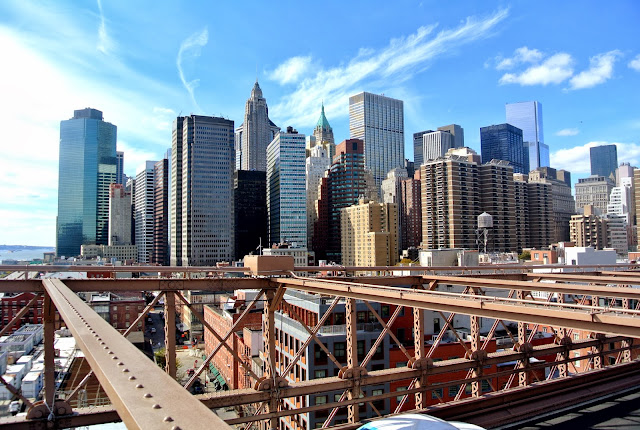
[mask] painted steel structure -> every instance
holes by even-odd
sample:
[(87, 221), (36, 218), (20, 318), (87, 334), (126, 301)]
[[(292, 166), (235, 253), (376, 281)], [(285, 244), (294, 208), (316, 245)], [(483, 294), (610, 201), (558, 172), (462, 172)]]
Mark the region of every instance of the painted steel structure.
[[(331, 267), (341, 277), (298, 277), (283, 271), (253, 272), (251, 277), (223, 278), (224, 270), (201, 267), (163, 267), (163, 274), (174, 272), (174, 278), (113, 279), (105, 278), (78, 280), (28, 279), (0, 281), (0, 292), (26, 291), (44, 299), (45, 393), (43, 402), (30, 404), (27, 415), (0, 419), (0, 428), (60, 428), (121, 420), (130, 428), (176, 429), (199, 428), (220, 428), (262, 421), (265, 428), (278, 429), (281, 418), (329, 409), (323, 428), (335, 425), (334, 418), (340, 408), (347, 408), (347, 422), (341, 428), (356, 428), (361, 422), (359, 403), (374, 404), (399, 395), (403, 399), (394, 412), (399, 412), (408, 396), (414, 396), (417, 411), (452, 419), (461, 419), (489, 427), (535, 413), (541, 413), (586, 398), (620, 390), (640, 382), (640, 370), (636, 338), (640, 338), (640, 289), (630, 287), (640, 284), (639, 266), (573, 267), (571, 273), (537, 273), (529, 267), (511, 265), (490, 267), (402, 268), (403, 276), (352, 276), (364, 271), (390, 274), (399, 267)], [(175, 324), (166, 324), (167, 354), (166, 373), (150, 361), (74, 293), (82, 291), (161, 291), (137, 318), (142, 319), (163, 297), (167, 322), (175, 320), (176, 306), (193, 307), (185, 297), (184, 291), (228, 291), (247, 287), (260, 291), (225, 333), (217, 333), (197, 311), (193, 313), (219, 342), (184, 386), (189, 387), (222, 347), (241, 364), (243, 358), (226, 343), (259, 300), (263, 302), (264, 376), (258, 377), (250, 367), (246, 371), (255, 381), (254, 388), (192, 396), (175, 381)], [(68, 403), (78, 390), (64, 400), (55, 398), (53, 349), (55, 309), (72, 332), (112, 405), (72, 410)], [(296, 382), (285, 379), (310, 343), (326, 348), (319, 333), (334, 305), (344, 306), (346, 321), (347, 363), (335, 377)], [(290, 309), (289, 299), (295, 290), (320, 295), (332, 303), (315, 325), (303, 325), (309, 335), (285, 364), (277, 355), (276, 323), (278, 315)], [(407, 355), (407, 367), (370, 371), (366, 365), (390, 331), (395, 315), (385, 323), (372, 303), (394, 304), (413, 309), (415, 352)], [(471, 316), (470, 346), (465, 357), (435, 362), (431, 357), (447, 330), (461, 336), (451, 325), (455, 313)], [(364, 303), (383, 328), (363, 360), (359, 357), (355, 312)], [(486, 347), (500, 325), (510, 321), (517, 323), (517, 333), (508, 333), (514, 348), (488, 353)], [(341, 391), (340, 400), (290, 409), (283, 407), (285, 400), (330, 391)], [(431, 344), (424, 343), (425, 309), (440, 312), (446, 322)], [(452, 386), (459, 388), (456, 401), (425, 408), (425, 396)], [(209, 409), (236, 406), (253, 404), (255, 413), (223, 421)], [(547, 345), (531, 346), (539, 325), (554, 326), (556, 342)], [(367, 387), (405, 380), (407, 390), (379, 392), (361, 398)], [(463, 371), (467, 378), (433, 383), (429, 377)], [(29, 272), (67, 270), (77, 271), (79, 267), (29, 266)], [(149, 266), (91, 268), (108, 271), (149, 271)], [(582, 359), (591, 371), (572, 375), (571, 365)], [(488, 332), (481, 332), (480, 317), (496, 319)], [(502, 364), (499, 374), (484, 374), (485, 366)], [(191, 279), (183, 275), (190, 272), (211, 273), (210, 277)], [(327, 268), (295, 267), (295, 272), (313, 272)], [(557, 359), (546, 363), (531, 359), (552, 355)], [(451, 293), (446, 286), (463, 286), (463, 293)], [(472, 385), (471, 396), (461, 401), (466, 385)], [(0, 270), (25, 270), (23, 266), (4, 266)], [(483, 393), (484, 382), (492, 386), (491, 396)], [(497, 377), (504, 377), (504, 387), (494, 386)], [(543, 369), (547, 380), (535, 380)], [(33, 299), (23, 309), (27, 309), (37, 302)], [(534, 266), (539, 269), (564, 266)]]

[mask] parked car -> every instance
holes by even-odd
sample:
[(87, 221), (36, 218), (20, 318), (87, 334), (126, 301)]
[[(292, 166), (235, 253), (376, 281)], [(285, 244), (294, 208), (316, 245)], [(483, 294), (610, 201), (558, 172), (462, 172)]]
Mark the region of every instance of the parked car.
[(14, 416), (18, 414), (20, 410), (20, 402), (16, 400), (17, 401), (12, 401), (9, 405), (9, 412)]

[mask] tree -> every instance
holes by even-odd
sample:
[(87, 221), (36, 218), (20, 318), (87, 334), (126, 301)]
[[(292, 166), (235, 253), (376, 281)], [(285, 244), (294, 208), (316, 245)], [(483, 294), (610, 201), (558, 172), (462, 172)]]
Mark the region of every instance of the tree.
[(531, 253), (528, 251), (524, 251), (520, 254), (519, 255), (519, 259), (522, 260), (530, 260), (531, 258)]

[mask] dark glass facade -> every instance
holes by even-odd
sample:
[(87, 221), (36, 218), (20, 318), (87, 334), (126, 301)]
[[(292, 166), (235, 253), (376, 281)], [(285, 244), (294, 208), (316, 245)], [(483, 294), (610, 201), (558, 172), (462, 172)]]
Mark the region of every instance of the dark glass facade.
[(500, 124), (480, 128), (482, 162), (487, 163), (494, 159), (499, 160), (505, 160), (510, 162), (514, 169), (514, 173), (520, 173), (527, 174), (529, 171), (529, 154), (528, 150), (523, 143), (522, 130), (510, 124)]
[(235, 244), (235, 259), (239, 260), (257, 250), (259, 244), (268, 247), (268, 217), (266, 199), (266, 172), (238, 170), (234, 175)]
[(108, 244), (108, 222), (109, 190), (110, 184), (116, 182), (116, 150), (117, 126), (103, 121), (102, 111), (88, 108), (74, 111), (74, 118), (60, 122), (59, 178), (58, 189), (58, 210), (56, 234), (56, 256), (76, 256), (80, 254), (81, 244)]
[(315, 242), (316, 259), (326, 259), (337, 263), (341, 263), (341, 220), (340, 213), (341, 209), (357, 204), (359, 198), (369, 197), (373, 186), (373, 181), (370, 173), (365, 169), (364, 150), (364, 142), (359, 139), (348, 139), (336, 146), (336, 155), (329, 170), (326, 180), (321, 182), (320, 194), (318, 204), (318, 226), (326, 226), (325, 232), (318, 228), (314, 232), (314, 237), (323, 238)]
[(151, 263), (167, 266), (170, 262), (169, 245), (169, 222), (170, 218), (169, 209), (169, 175), (170, 155), (154, 164), (154, 216), (153, 239), (153, 245), (151, 259)]
[(614, 145), (601, 145), (603, 146), (591, 147), (590, 151), (591, 175), (603, 176), (608, 178), (613, 174), (615, 179), (615, 171), (618, 167), (617, 152), (617, 147)]

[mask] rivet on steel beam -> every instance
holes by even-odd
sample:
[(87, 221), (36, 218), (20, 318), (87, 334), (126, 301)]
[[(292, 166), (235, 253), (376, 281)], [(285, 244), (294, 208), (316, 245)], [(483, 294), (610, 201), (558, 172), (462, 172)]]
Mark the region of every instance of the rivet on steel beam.
[(173, 426), (171, 430), (180, 430), (182, 429), (178, 426)]
[(154, 409), (159, 409), (162, 407), (158, 404), (155, 404), (151, 407)]
[(172, 422), (175, 421), (171, 418), (173, 417), (168, 416), (166, 417), (165, 417), (163, 421), (166, 422)]
[(149, 398), (154, 397), (149, 393), (145, 393), (143, 397), (145, 398)]
[(136, 388), (140, 389), (145, 387), (141, 384), (138, 384), (137, 383)]
[(110, 349), (109, 348), (109, 347), (105, 345), (103, 348), (106, 350)]
[(122, 366), (125, 364), (122, 362), (118, 362), (117, 364), (118, 366)]
[(129, 372), (129, 369), (126, 368), (121, 371), (124, 373)]
[(133, 376), (131, 376), (127, 379), (131, 380), (135, 380), (136, 378), (136, 377), (132, 375)]

